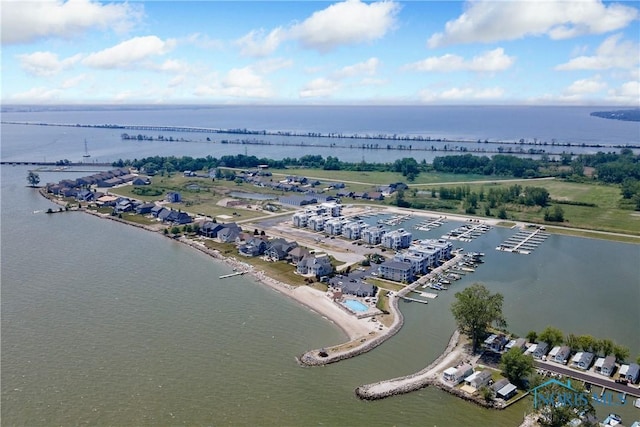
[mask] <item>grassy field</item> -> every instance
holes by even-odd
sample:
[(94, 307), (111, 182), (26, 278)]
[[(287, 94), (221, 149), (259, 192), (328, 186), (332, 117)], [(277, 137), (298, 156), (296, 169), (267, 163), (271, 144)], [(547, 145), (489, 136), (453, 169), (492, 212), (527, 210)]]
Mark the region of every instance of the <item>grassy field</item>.
[[(566, 227), (572, 227), (600, 231), (640, 235), (640, 212), (621, 208), (620, 205), (622, 197), (618, 186), (579, 183), (556, 180), (547, 180), (533, 181), (523, 180), (518, 182), (500, 183), (492, 184), (491, 187), (509, 186), (517, 183), (523, 187), (529, 186), (544, 187), (549, 193), (552, 200), (551, 209), (557, 204), (563, 209), (565, 221), (562, 223), (544, 222), (544, 209), (539, 207), (527, 208), (516, 206), (511, 206), (507, 210), (510, 218), (521, 221), (526, 221)], [(482, 186), (486, 192), (490, 186), (485, 184), (469, 184), (472, 190), (479, 190)], [(561, 202), (569, 202), (589, 204), (595, 206), (580, 206), (568, 204)]]
[[(427, 173), (421, 173), (404, 193), (406, 202), (424, 204), (424, 209), (454, 214), (465, 214), (462, 202), (455, 200), (442, 200), (431, 195), (431, 189), (438, 191), (440, 186), (449, 187), (469, 186), (472, 191), (478, 191), (482, 188), (486, 194), (490, 188), (508, 187), (514, 185), (544, 187), (549, 191), (552, 201), (548, 208), (552, 210), (556, 204), (563, 209), (565, 221), (561, 223), (544, 222), (545, 209), (538, 207), (527, 207), (515, 204), (505, 205), (508, 220), (532, 222), (547, 225), (640, 236), (640, 213), (632, 210), (623, 204), (619, 186), (577, 183), (558, 180), (511, 180), (505, 182), (493, 177), (488, 181), (486, 176)], [(109, 191), (115, 194), (150, 201), (160, 200), (168, 191), (180, 191), (184, 201), (171, 207), (196, 214), (202, 214), (210, 216), (229, 215), (236, 221), (249, 220), (266, 214), (261, 206), (268, 202), (253, 202), (249, 208), (239, 206), (233, 207), (220, 206), (219, 202), (228, 196), (229, 191), (240, 191), (279, 195), (284, 193), (247, 184), (238, 184), (232, 181), (185, 177), (180, 174), (169, 176), (157, 176), (152, 178), (152, 184), (144, 188), (148, 191), (160, 192), (160, 196), (142, 196), (131, 186), (123, 186)], [(400, 173), (386, 172), (333, 171), (309, 169), (271, 169), (274, 182), (287, 175), (305, 176), (318, 179), (323, 183), (334, 181), (347, 183), (347, 191), (370, 191), (378, 186), (396, 182), (407, 182)], [(382, 202), (351, 200), (342, 203), (361, 203), (387, 205), (395, 205), (395, 197), (391, 196)], [(475, 215), (481, 217), (485, 215), (485, 207), (481, 201)], [(488, 215), (496, 217), (499, 209), (492, 209)], [(337, 191), (329, 191), (324, 194), (334, 195)], [(601, 236), (618, 240), (616, 236)], [(581, 206), (569, 203), (576, 203), (592, 206)], [(581, 233), (570, 231), (574, 236)]]

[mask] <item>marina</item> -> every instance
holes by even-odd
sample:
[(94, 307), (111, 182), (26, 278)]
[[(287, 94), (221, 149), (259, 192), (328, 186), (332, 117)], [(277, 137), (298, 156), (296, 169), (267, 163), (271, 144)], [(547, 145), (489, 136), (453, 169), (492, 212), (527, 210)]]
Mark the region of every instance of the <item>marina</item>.
[(497, 245), (496, 250), (521, 254), (529, 254), (534, 250), (550, 236), (550, 234), (544, 231), (544, 227), (539, 227), (534, 230), (522, 230), (506, 240), (498, 246)]

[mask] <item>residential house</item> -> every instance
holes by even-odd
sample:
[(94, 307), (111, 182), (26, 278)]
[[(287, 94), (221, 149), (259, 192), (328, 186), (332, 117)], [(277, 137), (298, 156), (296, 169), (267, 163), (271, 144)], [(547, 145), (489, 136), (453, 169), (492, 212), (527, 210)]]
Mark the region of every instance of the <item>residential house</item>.
[(288, 242), (284, 239), (278, 238), (269, 242), (269, 247), (265, 250), (264, 254), (268, 257), (273, 260), (282, 260), (286, 258), (291, 250), (297, 247), (297, 242)]
[(414, 277), (412, 269), (411, 264), (405, 262), (391, 261), (386, 261), (379, 265), (378, 269), (378, 273), (381, 278), (399, 282), (412, 282)]
[(116, 203), (115, 208), (115, 212), (120, 213), (133, 211), (134, 208), (131, 200), (127, 198), (119, 198)]
[(217, 237), (217, 232), (224, 228), (224, 224), (219, 223), (211, 221), (206, 221), (200, 226), (199, 233), (206, 237), (213, 238)]
[(150, 178), (137, 177), (136, 178), (132, 180), (132, 185), (137, 186), (141, 186), (148, 185), (152, 182), (148, 179)]
[(489, 388), (495, 393), (497, 393), (497, 391), (501, 389), (508, 384), (509, 384), (509, 380), (507, 378), (503, 378), (493, 383)]
[(594, 358), (594, 354), (589, 352), (577, 352), (571, 360), (571, 366), (584, 370), (589, 369), (592, 363)]
[(181, 202), (181, 194), (177, 192), (168, 192), (166, 196), (165, 195), (165, 200), (170, 203), (177, 203)]
[(299, 274), (313, 276), (324, 276), (329, 274), (334, 270), (330, 262), (329, 255), (323, 254), (321, 255), (308, 255), (298, 262), (297, 267), (297, 271)]
[(377, 287), (368, 283), (360, 281), (355, 282), (348, 282), (344, 283), (340, 282), (343, 285), (339, 285), (343, 294), (354, 295), (358, 297), (374, 297), (377, 291)]
[(451, 367), (447, 369), (443, 372), (443, 379), (446, 381), (456, 385), (463, 381), (467, 377), (473, 373), (473, 367), (469, 364), (462, 364), (455, 367)]
[(477, 389), (488, 384), (491, 378), (492, 374), (490, 370), (486, 369), (481, 371), (477, 371), (473, 373), (469, 376), (464, 379), (465, 384)]
[(496, 392), (496, 397), (500, 398), (504, 400), (507, 400), (514, 396), (517, 392), (517, 388), (514, 384), (509, 383), (502, 388)]
[(605, 376), (611, 376), (615, 368), (615, 360), (616, 362), (615, 356), (611, 355), (605, 357), (601, 357), (597, 359), (594, 365), (594, 372), (598, 373)]
[(157, 205), (152, 208), (150, 213), (154, 216), (154, 217), (159, 218), (160, 213), (165, 210), (169, 210), (162, 206)]
[(193, 222), (193, 218), (186, 213), (187, 212), (175, 211), (171, 211), (171, 213), (167, 219), (167, 221), (169, 221), (175, 224), (187, 224)]
[(95, 193), (89, 190), (85, 189), (86, 190), (81, 190), (77, 192), (75, 197), (77, 201), (88, 202), (95, 200)]
[(571, 348), (568, 346), (560, 346), (553, 357), (554, 358), (548, 357), (548, 360), (552, 360), (558, 363), (565, 364), (567, 363), (570, 357), (571, 352)]
[(484, 344), (485, 348), (491, 351), (498, 353), (504, 351), (506, 345), (509, 341), (504, 334), (491, 334), (486, 340), (485, 338)]
[(526, 339), (522, 338), (519, 338), (512, 340), (504, 347), (507, 351), (511, 349), (512, 348), (518, 348), (522, 351), (525, 351), (526, 347)]
[(258, 237), (254, 237), (245, 244), (239, 247), (239, 254), (250, 257), (254, 257), (259, 256), (263, 254), (267, 248), (267, 243), (262, 239)]
[(224, 228), (218, 231), (216, 236), (217, 240), (223, 243), (229, 243), (234, 242), (236, 238), (241, 234), (241, 228), (235, 223), (227, 223), (229, 224), (224, 224)]
[(291, 258), (291, 262), (296, 265), (305, 257), (310, 255), (310, 252), (306, 249), (299, 246), (289, 251), (289, 257)]
[(536, 359), (542, 359), (546, 356), (549, 351), (549, 344), (545, 342), (539, 342), (536, 347), (532, 353), (532, 356)]
[(149, 214), (156, 205), (153, 203), (144, 203), (139, 205), (135, 208), (137, 214)]
[[(631, 383), (637, 383), (640, 378), (640, 366), (636, 363), (630, 363), (625, 371), (624, 378), (628, 380)], [(622, 372), (620, 374), (622, 377)]]

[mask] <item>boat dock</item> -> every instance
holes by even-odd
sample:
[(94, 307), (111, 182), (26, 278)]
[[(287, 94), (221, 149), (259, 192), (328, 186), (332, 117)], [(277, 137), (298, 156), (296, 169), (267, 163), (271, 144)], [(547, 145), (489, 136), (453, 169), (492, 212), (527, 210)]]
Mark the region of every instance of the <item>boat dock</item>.
[(240, 271), (236, 272), (224, 275), (219, 276), (219, 279), (223, 279), (236, 276), (245, 274), (247, 272), (245, 271)]
[(412, 215), (408, 214), (398, 214), (400, 215), (395, 215), (390, 218), (386, 219), (381, 219), (377, 220), (378, 224), (382, 224), (390, 226), (396, 226), (412, 218)]
[(442, 238), (450, 240), (457, 240), (462, 241), (469, 242), (478, 237), (484, 234), (491, 229), (491, 226), (483, 223), (476, 223), (472, 224), (466, 224), (457, 228), (442, 236)]
[(412, 298), (405, 296), (400, 296), (400, 298), (406, 301), (413, 302), (417, 302), (425, 304), (428, 304), (428, 301), (424, 300), (423, 300)]
[(496, 250), (521, 254), (529, 254), (543, 242), (550, 234), (545, 232), (543, 228), (537, 228), (533, 231), (527, 230), (521, 230), (512, 237), (506, 240), (497, 247)]
[(442, 217), (438, 217), (440, 218), (436, 218), (422, 221), (415, 225), (414, 228), (419, 231), (429, 231), (435, 228), (442, 226), (445, 222), (444, 218)]

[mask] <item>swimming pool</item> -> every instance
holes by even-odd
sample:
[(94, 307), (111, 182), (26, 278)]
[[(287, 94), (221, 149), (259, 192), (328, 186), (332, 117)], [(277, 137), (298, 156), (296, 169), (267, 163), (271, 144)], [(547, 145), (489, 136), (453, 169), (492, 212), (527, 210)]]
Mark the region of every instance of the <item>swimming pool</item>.
[(344, 305), (352, 311), (363, 312), (368, 310), (368, 307), (364, 304), (356, 300), (350, 299), (348, 299), (344, 301)]

